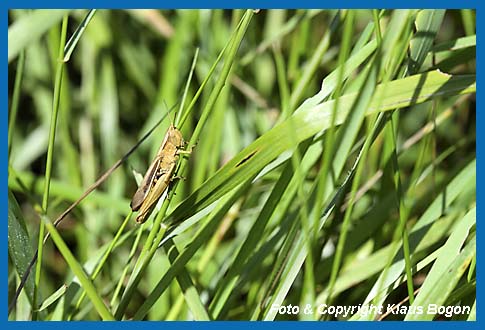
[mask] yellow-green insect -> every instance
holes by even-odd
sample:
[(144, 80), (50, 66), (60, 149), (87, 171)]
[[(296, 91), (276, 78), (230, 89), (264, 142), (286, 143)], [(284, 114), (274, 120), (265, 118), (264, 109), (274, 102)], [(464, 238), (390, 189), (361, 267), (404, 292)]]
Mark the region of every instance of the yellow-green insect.
[(133, 196), (130, 206), (133, 211), (139, 211), (136, 222), (141, 223), (145, 222), (147, 218), (162, 195), (168, 187), (172, 179), (177, 163), (180, 154), (185, 153), (191, 153), (183, 149), (185, 142), (180, 131), (171, 125), (168, 130), (155, 158), (152, 162), (147, 171), (140, 186)]

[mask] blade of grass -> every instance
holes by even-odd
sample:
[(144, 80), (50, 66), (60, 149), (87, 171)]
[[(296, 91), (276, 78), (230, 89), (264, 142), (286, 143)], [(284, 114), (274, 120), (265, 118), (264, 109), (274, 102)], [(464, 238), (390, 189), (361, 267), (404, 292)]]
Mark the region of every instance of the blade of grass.
[[(305, 68), (300, 78), (296, 83), (291, 94), (289, 102), (289, 108), (291, 112), (296, 108), (299, 101), (300, 101), (304, 91), (310, 80), (314, 75), (319, 65), (320, 65), (321, 59), (328, 48), (330, 43), (330, 39), (334, 31), (336, 24), (331, 25), (331, 27), (327, 30), (322, 38), (319, 43), (316, 50), (313, 54), (308, 65)], [(339, 14), (337, 12), (332, 21), (338, 20)]]
[(297, 25), (303, 18), (305, 14), (305, 11), (300, 11), (283, 25), (278, 34), (271, 35), (268, 39), (263, 40), (254, 50), (251, 50), (241, 58), (240, 63), (243, 67), (247, 65), (259, 54), (264, 51), (269, 47), (275, 42), (280, 39), (285, 35), (289, 33), (294, 30)]
[[(102, 256), (100, 260), (95, 269), (90, 276), (91, 282), (95, 280), (101, 271), (111, 253), (117, 244), (128, 222), (131, 218), (131, 215), (127, 215), (124, 220), (105, 252)], [(75, 306), (75, 310), (79, 310), (80, 307), (87, 293), (86, 291), (83, 291), (81, 295), (77, 301)], [(73, 317), (71, 313), (70, 318)]]
[(50, 296), (44, 300), (40, 307), (39, 308), (39, 312), (44, 310), (51, 306), (51, 305), (59, 299), (66, 293), (67, 289), (67, 285), (64, 284)]
[(93, 18), (96, 12), (96, 9), (92, 9), (88, 11), (88, 12), (71, 37), (67, 43), (64, 50), (64, 54), (63, 60), (64, 62), (68, 62), (76, 46), (92, 18)]
[(441, 306), (457, 284), (470, 264), (472, 259), (476, 254), (476, 238), (472, 237), (459, 254), (453, 259), (449, 265), (440, 275), (436, 280), (432, 287), (423, 294), (417, 295), (416, 304), (420, 303), (420, 306), (426, 306), (428, 307), (426, 312), (421, 314), (417, 313), (408, 313), (405, 318), (405, 320), (431, 320), (436, 316), (437, 312), (429, 309), (430, 304)]
[(476, 16), (475, 11), (471, 9), (463, 9), (459, 12), (461, 12), (464, 28), (466, 32), (466, 36), (467, 35), (475, 34)]
[[(185, 300), (193, 316), (196, 321), (207, 321), (211, 319), (202, 301), (201, 296), (194, 284), (186, 268), (180, 270), (180, 273), (176, 275), (176, 278), (184, 295)], [(174, 242), (170, 239), (164, 246), (165, 251), (168, 255), (170, 262), (173, 263), (180, 254)]]
[(9, 117), (8, 136), (8, 151), (10, 156), (12, 142), (12, 138), (16, 120), (17, 119), (18, 105), (20, 93), (20, 89), (22, 84), (22, 80), (24, 68), (25, 60), (25, 53), (23, 50), (20, 54), (17, 65), (15, 80), (14, 87), (11, 104)]
[[(63, 51), (66, 40), (68, 20), (68, 16), (65, 15), (62, 22), (61, 34), (58, 57), (59, 61), (56, 68), (56, 74), (54, 88), (53, 102), (50, 127), (49, 138), (46, 161), (45, 180), (44, 190), (42, 202), (42, 211), (43, 215), (47, 214), (49, 198), (50, 182), (52, 171), (52, 167), (56, 129), (57, 125), (57, 119), (59, 111), (59, 105), (64, 64), (60, 59), (63, 58)], [(43, 254), (43, 240), (45, 233), (44, 223), (42, 221), (39, 227), (37, 255), (38, 262), (37, 262), (35, 275), (34, 298), (34, 310), (31, 318), (36, 321), (37, 315), (37, 296), (40, 283)]]
[(119, 276), (118, 282), (111, 298), (110, 303), (111, 306), (116, 306), (119, 302), (119, 297), (121, 292), (122, 286), (125, 280), (130, 267), (130, 264), (136, 254), (138, 245), (141, 239), (142, 234), (144, 230), (145, 225), (143, 225), (138, 228), (138, 232), (136, 237), (132, 245), (125, 267), (124, 267), (120, 277)]
[(97, 290), (89, 278), (64, 241), (55, 227), (53, 223), (50, 222), (47, 217), (43, 216), (43, 221), (53, 240), (59, 250), (65, 259), (73, 273), (76, 275), (91, 301), (95, 307), (98, 313), (103, 320), (114, 320), (113, 316), (103, 302), (102, 298), (98, 294)]
[[(420, 289), (420, 291), (415, 300), (412, 306), (425, 306), (429, 304), (438, 304), (439, 302), (444, 300), (449, 292), (438, 286), (441, 278), (448, 268), (453, 268), (454, 258), (458, 257), (469, 235), (471, 228), (476, 223), (476, 209), (473, 208), (459, 221), (446, 242), (440, 249), (440, 252), (438, 256)], [(406, 320), (421, 319), (421, 317), (416, 315), (408, 314), (405, 319)], [(428, 319), (431, 317), (424, 317), (424, 319)], [(441, 295), (436, 293), (441, 291)], [(433, 294), (435, 298), (431, 299)], [(438, 301), (434, 299), (440, 299)]]
[[(22, 213), (18, 204), (14, 196), (11, 191), (9, 191), (8, 198), (8, 242), (9, 256), (11, 259), (20, 278), (24, 276), (29, 263), (34, 253)], [(31, 276), (25, 284), (25, 293), (33, 310), (33, 304), (34, 280)]]
[(407, 70), (412, 74), (415, 74), (421, 67), (428, 53), (432, 47), (434, 40), (443, 20), (444, 15), (446, 11), (441, 9), (439, 10), (423, 10), (419, 12), (415, 21), (416, 32), (410, 43), (410, 62)]

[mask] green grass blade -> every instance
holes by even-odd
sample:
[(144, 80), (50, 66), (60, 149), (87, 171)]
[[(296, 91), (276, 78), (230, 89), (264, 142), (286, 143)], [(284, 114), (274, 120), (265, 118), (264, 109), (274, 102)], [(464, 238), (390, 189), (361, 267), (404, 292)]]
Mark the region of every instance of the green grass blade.
[[(59, 47), (58, 62), (56, 68), (56, 75), (54, 85), (54, 90), (52, 110), (50, 125), (45, 172), (45, 182), (42, 200), (42, 213), (47, 213), (49, 199), (50, 183), (52, 172), (52, 167), (54, 150), (54, 146), (59, 109), (64, 63), (60, 60), (63, 56), (63, 51), (66, 39), (68, 19), (68, 15), (65, 15), (62, 22), (61, 34)], [(45, 228), (43, 222), (41, 222), (39, 227), (38, 246), (38, 258), (36, 266), (35, 277), (34, 298), (34, 304), (36, 310), (37, 308), (37, 291), (39, 287), (41, 273), (41, 269), (43, 257), (43, 244)], [(36, 311), (34, 310), (32, 318), (36, 320)]]
[[(8, 199), (8, 241), (9, 255), (20, 278), (22, 278), (34, 254), (33, 247), (32, 247), (27, 228), (18, 204), (14, 196), (9, 190)], [(34, 278), (30, 275), (27, 279), (25, 286), (25, 291), (31, 305), (32, 307), (34, 290)]]
[[(473, 208), (457, 223), (456, 228), (452, 232), (446, 243), (441, 247), (439, 255), (433, 265), (420, 289), (419, 293), (414, 301), (413, 306), (425, 306), (429, 304), (438, 304), (439, 301), (444, 302), (449, 291), (442, 290), (439, 286), (439, 281), (448, 268), (454, 268), (453, 266), (454, 258), (458, 256), (469, 235), (470, 230), (476, 221), (476, 209)], [(413, 320), (422, 319), (421, 316), (410, 314), (408, 314), (404, 320)], [(441, 292), (443, 295), (438, 296), (436, 292)], [(437, 296), (432, 298), (433, 294)], [(424, 319), (428, 319), (428, 317), (424, 317)]]
[[(238, 154), (213, 176), (207, 180), (203, 186), (195, 191), (172, 212), (165, 221), (169, 226), (183, 221), (193, 212), (197, 212), (206, 207), (237, 185), (245, 181), (249, 177), (258, 172), (283, 152), (294, 147), (300, 142), (329, 127), (333, 103), (333, 99), (308, 109), (304, 109), (269, 131)], [(393, 81), (377, 87), (375, 95), (383, 95), (378, 109), (373, 101), (366, 112), (367, 115), (381, 111), (385, 111), (420, 103), (438, 97), (457, 95), (463, 93), (471, 93), (475, 91), (475, 80), (474, 76), (455, 77), (437, 72), (431, 72)], [(340, 97), (340, 108), (336, 120), (336, 124), (341, 124), (345, 119), (357, 95), (354, 93)], [(289, 131), (294, 127), (298, 128), (294, 136), (296, 140), (290, 139)]]
[(77, 277), (100, 316), (104, 320), (114, 320), (113, 316), (108, 309), (99, 295), (97, 290), (87, 275), (66, 244), (53, 224), (45, 217), (43, 220), (54, 242), (73, 272)]
[(410, 43), (410, 63), (408, 68), (410, 73), (413, 74), (417, 72), (421, 67), (428, 53), (432, 47), (434, 40), (443, 20), (445, 10), (437, 9), (439, 10), (423, 10), (419, 12), (415, 21), (416, 32)]
[(442, 306), (448, 296), (454, 288), (470, 264), (472, 259), (476, 253), (476, 238), (472, 237), (470, 241), (465, 246), (461, 252), (455, 257), (451, 261), (438, 278), (436, 278), (432, 286), (424, 293), (420, 293), (415, 301), (416, 305), (423, 306), (427, 311), (423, 313), (411, 313), (406, 316), (405, 320), (431, 320), (436, 316), (437, 312), (432, 309), (433, 305), (438, 306)]
[(64, 50), (64, 56), (63, 61), (65, 62), (69, 61), (71, 56), (86, 28), (96, 12), (96, 9), (92, 9), (88, 11), (88, 12), (67, 43)]
[(11, 106), (9, 115), (8, 138), (8, 151), (10, 156), (13, 133), (17, 116), (18, 108), (19, 96), (21, 89), (22, 80), (24, 68), (25, 60), (25, 52), (21, 52), (18, 60), (15, 78), (14, 89), (12, 97)]
[(44, 300), (39, 308), (39, 311), (42, 311), (46, 309), (58, 300), (66, 293), (67, 289), (67, 285), (63, 285), (50, 296), (48, 297)]

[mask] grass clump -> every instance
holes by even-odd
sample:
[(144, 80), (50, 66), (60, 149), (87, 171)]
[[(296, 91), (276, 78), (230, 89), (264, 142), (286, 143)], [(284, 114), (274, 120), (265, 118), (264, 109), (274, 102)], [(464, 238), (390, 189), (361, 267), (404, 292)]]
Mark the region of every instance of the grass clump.
[[(475, 11), (465, 10), (236, 10), (95, 10), (89, 11), (13, 10), (9, 12), (9, 290), (9, 320), (65, 320), (390, 320), (475, 319), (476, 198), (475, 115)], [(135, 172), (143, 175), (172, 121), (180, 129), (193, 154), (179, 159), (177, 175), (166, 197), (144, 225), (136, 225), (129, 204), (136, 187)], [(378, 306), (337, 315), (322, 306)], [(288, 305), (297, 306), (296, 313), (282, 313)], [(444, 307), (427, 313), (433, 305)], [(17, 300), (19, 283), (24, 287)]]

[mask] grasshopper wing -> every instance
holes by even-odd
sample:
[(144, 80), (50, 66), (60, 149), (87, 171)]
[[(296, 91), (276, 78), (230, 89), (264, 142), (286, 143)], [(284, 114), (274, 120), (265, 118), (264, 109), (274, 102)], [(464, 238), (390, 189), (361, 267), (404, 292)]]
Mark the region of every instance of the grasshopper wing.
[(157, 156), (150, 166), (145, 175), (143, 180), (138, 189), (135, 193), (130, 204), (130, 206), (133, 211), (137, 211), (140, 207), (151, 189), (155, 180), (161, 159), (161, 157)]

